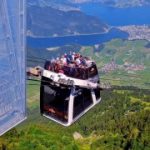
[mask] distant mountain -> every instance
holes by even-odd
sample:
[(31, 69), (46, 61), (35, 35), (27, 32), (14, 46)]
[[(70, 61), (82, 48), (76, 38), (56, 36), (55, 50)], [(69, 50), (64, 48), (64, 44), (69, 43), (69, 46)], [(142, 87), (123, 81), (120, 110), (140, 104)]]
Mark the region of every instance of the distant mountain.
[(62, 10), (78, 9), (76, 5), (77, 4), (91, 3), (96, 3), (105, 4), (109, 6), (116, 7), (124, 8), (125, 7), (133, 7), (146, 5), (150, 5), (150, 0), (51, 0), (53, 1), (47, 0), (28, 0), (28, 3), (32, 5), (34, 4), (38, 4), (38, 5), (40, 4), (42, 6), (50, 6), (55, 8), (64, 9)]
[(108, 26), (104, 23), (99, 20), (98, 18), (91, 16), (86, 15), (80, 11), (74, 10), (68, 11), (64, 11), (53, 8), (49, 6), (48, 7), (46, 6), (50, 3), (44, 4), (46, 3), (38, 3), (38, 1), (34, 2), (33, 0), (33, 3), (28, 3), (28, 12), (27, 23), (28, 33), (27, 31), (28, 36), (40, 37), (59, 36), (72, 35), (85, 34), (100, 33), (104, 32), (108, 30)]
[(51, 0), (53, 1), (49, 0), (27, 0), (28, 7), (29, 6), (33, 6), (46, 7), (50, 7), (61, 10), (65, 11), (76, 10), (80, 10), (78, 8), (74, 6), (75, 5), (71, 3), (67, 0)]
[(133, 7), (137, 6), (150, 5), (150, 0), (68, 0), (72, 3), (79, 3), (77, 4), (91, 2), (96, 2), (104, 4), (115, 7), (121, 7), (119, 8), (126, 7)]

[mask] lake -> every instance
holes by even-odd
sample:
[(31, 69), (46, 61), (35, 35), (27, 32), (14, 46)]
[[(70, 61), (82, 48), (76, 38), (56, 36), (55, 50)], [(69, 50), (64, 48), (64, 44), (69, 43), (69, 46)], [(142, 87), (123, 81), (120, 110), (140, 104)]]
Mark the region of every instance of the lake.
[[(87, 3), (85, 4), (80, 4), (78, 7), (86, 14), (98, 17), (103, 21), (112, 26), (116, 26), (133, 25), (143, 25), (145, 24), (150, 25), (150, 6), (135, 7), (129, 8), (119, 8), (109, 7), (105, 5), (93, 3)], [(101, 44), (101, 43), (109, 41), (115, 38), (121, 38), (126, 39), (128, 36), (128, 34), (124, 32), (116, 30), (117, 29), (112, 29), (109, 33), (103, 34), (82, 35), (60, 37), (40, 38), (27, 37), (27, 42), (29, 47), (38, 48), (43, 48), (61, 46), (71, 44), (77, 44), (90, 46), (89, 45)]]
[(93, 3), (88, 3), (84, 4), (80, 4), (78, 7), (85, 13), (89, 15), (96, 16), (100, 18), (103, 21), (110, 25), (115, 26), (133, 25), (142, 25), (147, 24), (145, 25), (150, 25), (150, 6), (135, 7), (129, 8), (119, 8), (109, 7), (105, 5)]
[(100, 44), (111, 40), (115, 38), (127, 39), (128, 38), (128, 34), (119, 30), (115, 29), (111, 29), (108, 33), (100, 34), (82, 35), (73, 36), (57, 37), (43, 38), (39, 38), (27, 37), (27, 43), (28, 47), (35, 48), (43, 48), (54, 47), (66, 45), (75, 44), (79, 44), (85, 46), (89, 46), (97, 44)]

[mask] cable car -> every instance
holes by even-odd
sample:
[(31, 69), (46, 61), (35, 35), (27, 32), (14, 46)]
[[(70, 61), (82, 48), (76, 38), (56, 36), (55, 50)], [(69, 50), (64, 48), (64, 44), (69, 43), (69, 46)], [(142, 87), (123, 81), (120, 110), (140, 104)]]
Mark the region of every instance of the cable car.
[(95, 62), (86, 57), (80, 56), (81, 58), (85, 60), (85, 64), (76, 65), (75, 61), (71, 61), (68, 63), (63, 64), (60, 60), (54, 61), (56, 62), (46, 61), (44, 69), (42, 75), (41, 81), (40, 98), (40, 110), (42, 115), (60, 124), (65, 126), (69, 126), (77, 120), (88, 111), (101, 101), (99, 83), (100, 83), (99, 76)]

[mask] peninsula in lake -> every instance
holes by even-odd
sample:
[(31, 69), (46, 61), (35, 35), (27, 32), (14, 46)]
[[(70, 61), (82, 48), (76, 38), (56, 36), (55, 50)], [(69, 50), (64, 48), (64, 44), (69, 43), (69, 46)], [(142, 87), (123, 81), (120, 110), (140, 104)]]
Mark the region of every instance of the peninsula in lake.
[(54, 37), (59, 36), (74, 35), (87, 34), (102, 33), (107, 32), (109, 28), (107, 24), (102, 21), (97, 17), (91, 16), (84, 13), (78, 10), (73, 10), (65, 11), (50, 7), (51, 6), (42, 6), (38, 4), (35, 6), (30, 4), (28, 7), (27, 27), (27, 34), (28, 36), (37, 37), (49, 37), (53, 36)]

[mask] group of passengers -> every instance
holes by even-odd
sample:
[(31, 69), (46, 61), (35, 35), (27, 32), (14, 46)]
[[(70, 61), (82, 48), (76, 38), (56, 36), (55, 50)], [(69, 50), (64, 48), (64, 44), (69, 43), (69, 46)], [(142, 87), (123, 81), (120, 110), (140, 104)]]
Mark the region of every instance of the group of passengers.
[(74, 53), (70, 52), (70, 54), (65, 54), (60, 57), (58, 57), (55, 59), (53, 58), (50, 62), (50, 64), (48, 70), (50, 70), (58, 73), (62, 73), (69, 76), (73, 77), (82, 78), (86, 78), (87, 74), (87, 68), (91, 66), (92, 65), (92, 61), (87, 57), (83, 57), (81, 54), (73, 52)]

